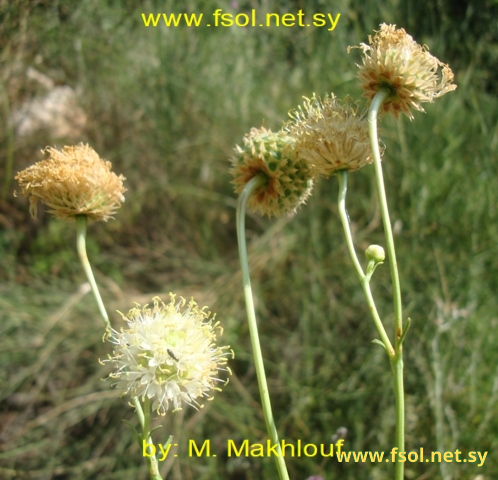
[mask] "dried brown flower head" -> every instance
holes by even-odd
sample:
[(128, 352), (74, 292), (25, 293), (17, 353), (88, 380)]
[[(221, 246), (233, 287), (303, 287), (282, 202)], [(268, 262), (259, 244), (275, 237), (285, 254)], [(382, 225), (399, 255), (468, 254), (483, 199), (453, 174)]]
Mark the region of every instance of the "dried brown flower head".
[(428, 52), (428, 47), (419, 45), (402, 29), (396, 29), (395, 25), (382, 24), (373, 37), (369, 36), (369, 46), (363, 43), (357, 47), (348, 47), (348, 53), (351, 48), (360, 48), (364, 51), (363, 60), (363, 65), (358, 65), (360, 69), (359, 77), (366, 97), (371, 101), (377, 92), (383, 88), (390, 92), (382, 107), (383, 112), (391, 112), (395, 117), (399, 117), (400, 112), (413, 119), (412, 108), (424, 112), (421, 103), (430, 102), (446, 93), (456, 89), (456, 85), (452, 84), (454, 76), (449, 66), (443, 63)]
[(305, 161), (295, 156), (294, 139), (283, 131), (275, 132), (263, 128), (257, 129), (253, 128), (244, 138), (242, 147), (236, 146), (234, 155), (231, 160), (232, 166), (230, 171), (234, 178), (233, 182), (236, 193), (240, 194), (247, 183), (258, 174), (266, 179), (264, 184), (257, 188), (248, 200), (248, 206), (262, 214), (270, 216), (281, 216), (295, 211), (299, 205), (305, 202), (311, 191), (312, 185), (312, 170), (310, 165)]
[(289, 114), (293, 120), (287, 127), (290, 134), (296, 138), (296, 153), (299, 158), (308, 161), (313, 167), (317, 174), (328, 177), (340, 170), (354, 171), (372, 162), (367, 120), (359, 114), (356, 105), (347, 100), (341, 103), (333, 94), (322, 99), (314, 96), (310, 99), (306, 98), (303, 107), (300, 107)]
[(43, 153), (47, 153), (49, 157), (18, 173), (15, 178), (19, 183), (22, 194), (28, 197), (30, 201), (30, 213), (35, 218), (37, 211), (37, 204), (39, 200), (47, 206), (49, 212), (59, 218), (73, 219), (78, 215), (86, 215), (89, 219), (107, 221), (113, 215), (124, 199), (123, 194), (126, 190), (123, 185), (124, 177), (111, 172), (111, 163), (101, 159), (97, 153), (88, 145), (80, 144), (76, 146), (66, 146), (60, 151), (51, 147), (44, 148)]

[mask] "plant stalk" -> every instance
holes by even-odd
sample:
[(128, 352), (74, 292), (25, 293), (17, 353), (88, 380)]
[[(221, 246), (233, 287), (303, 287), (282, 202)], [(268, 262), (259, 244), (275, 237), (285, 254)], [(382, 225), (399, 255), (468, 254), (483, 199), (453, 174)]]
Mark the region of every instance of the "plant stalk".
[(109, 318), (99, 291), (86, 251), (86, 239), (87, 217), (84, 215), (79, 215), (76, 217), (77, 239), (77, 250), (79, 258), (98, 305), (99, 311), (104, 321), (106, 333), (105, 332), (104, 339), (111, 334), (111, 328)]
[[(390, 357), (390, 361), (394, 379), (394, 388), (396, 403), (396, 446), (399, 452), (405, 452), (404, 437), (404, 400), (402, 343), (401, 339), (404, 338), (402, 314), (401, 292), (394, 243), (385, 190), (382, 169), (377, 130), (377, 122), (378, 112), (380, 107), (389, 94), (387, 90), (380, 89), (371, 102), (368, 114), (368, 119), (371, 147), (374, 159), (374, 164), (377, 187), (389, 261), (392, 284), (395, 320), (394, 337), (394, 356)], [(399, 456), (395, 463), (395, 480), (402, 480), (404, 476), (404, 463), (399, 461)]]
[[(146, 396), (144, 396), (144, 409), (141, 405), (138, 397), (133, 397), (133, 401), (136, 408), (138, 418), (142, 427), (142, 440), (146, 440), (147, 444), (153, 444), (150, 434), (150, 399)], [(156, 455), (146, 456), (150, 479), (153, 480), (163, 480), (160, 474)]]
[(345, 202), (347, 191), (347, 170), (338, 171), (339, 188), (338, 203), (339, 213), (345, 236), (348, 249), (363, 290), (367, 300), (367, 303), (383, 345), (389, 357), (392, 358), (395, 354), (393, 347), (384, 327), (377, 310), (370, 287), (370, 278), (365, 275), (356, 254), (353, 241), (346, 209)]
[(238, 244), (246, 308), (252, 348), (264, 416), (269, 436), (273, 445), (277, 445), (277, 453), (275, 460), (280, 480), (289, 480), (289, 476), (281, 449), (272, 411), (260, 342), (250, 280), (248, 259), (245, 232), (245, 216), (247, 201), (256, 188), (266, 181), (263, 176), (256, 176), (247, 183), (240, 195), (238, 201), (236, 217)]

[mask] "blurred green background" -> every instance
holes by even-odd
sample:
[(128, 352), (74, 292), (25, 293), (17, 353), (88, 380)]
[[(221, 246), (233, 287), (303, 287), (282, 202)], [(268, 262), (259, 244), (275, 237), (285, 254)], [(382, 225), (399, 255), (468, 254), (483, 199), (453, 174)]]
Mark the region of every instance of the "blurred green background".
[[(231, 382), (202, 410), (187, 409), (162, 419), (155, 440), (164, 442), (171, 432), (179, 446), (178, 457), (164, 462), (163, 473), (172, 479), (275, 479), (273, 459), (226, 457), (226, 440), (264, 442), (266, 436), (250, 349), (236, 248), (234, 195), (228, 170), (232, 149), (254, 125), (279, 130), (289, 111), (314, 93), (362, 96), (356, 78), (360, 52), (346, 53), (347, 46), (365, 42), (382, 21), (402, 27), (453, 69), (459, 89), (426, 106), (427, 114), (416, 112), (414, 121), (384, 119), (381, 134), (386, 150), (383, 161), (398, 254), (405, 311), (413, 320), (405, 351), (408, 450), (488, 452), (485, 463), (406, 464), (406, 479), (498, 479), (498, 342), (497, 323), (498, 111), (496, 67), (498, 52), (498, 1), (432, 2), (425, 0), (336, 1), (126, 1), (0, 1), (0, 189), (0, 479), (147, 479), (145, 464), (123, 418), (135, 423), (133, 411), (103, 379), (110, 371), (97, 363), (111, 351), (102, 341), (103, 327), (75, 253), (75, 227), (40, 212), (37, 221), (29, 218), (27, 200), (13, 195), (15, 173), (41, 159), (41, 148), (87, 142), (127, 178), (126, 202), (113, 221), (89, 226), (89, 254), (115, 327), (121, 311), (172, 291), (211, 307), (225, 328), (223, 342), (234, 347)], [(274, 412), (281, 439), (327, 445), (339, 427), (347, 428), (346, 450), (391, 451), (394, 433), (394, 398), (386, 355), (370, 341), (377, 336), (343, 241), (336, 205), (337, 183), (334, 178), (316, 184), (311, 200), (292, 217), (273, 221), (249, 214), (247, 222), (252, 278)], [(232, 13), (321, 13), (342, 14), (334, 32), (325, 28), (145, 27), (140, 13), (202, 13), (209, 18), (217, 7)], [(372, 243), (384, 243), (373, 180), (372, 166), (350, 175), (348, 207), (359, 253)], [(339, 463), (334, 459), (310, 458), (287, 458), (291, 479), (320, 475), (325, 479), (393, 479), (391, 463)], [(393, 326), (389, 271), (386, 264), (375, 272), (374, 289), (379, 309), (389, 327)], [(188, 457), (188, 439), (210, 439), (215, 457)]]

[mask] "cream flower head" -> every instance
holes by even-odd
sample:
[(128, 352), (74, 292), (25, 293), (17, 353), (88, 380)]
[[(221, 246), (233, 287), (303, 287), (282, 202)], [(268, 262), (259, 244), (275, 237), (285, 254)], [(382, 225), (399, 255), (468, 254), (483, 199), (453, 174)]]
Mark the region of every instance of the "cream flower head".
[(324, 101), (314, 96), (310, 99), (306, 98), (303, 106), (289, 113), (293, 120), (286, 126), (289, 133), (296, 138), (296, 155), (310, 163), (317, 174), (328, 177), (340, 170), (354, 171), (372, 162), (367, 120), (359, 114), (356, 106), (348, 100), (341, 102), (333, 94), (325, 96)]
[(170, 294), (170, 303), (164, 304), (158, 296), (153, 299), (153, 306), (146, 305), (139, 309), (139, 304), (122, 317), (127, 321), (127, 328), (122, 328), (120, 332), (114, 331), (110, 339), (115, 345), (113, 355), (107, 360), (113, 363), (118, 369), (108, 377), (118, 380), (117, 387), (124, 394), (151, 399), (152, 409), (163, 415), (172, 407), (173, 411), (181, 410), (182, 402), (194, 406), (200, 406), (198, 399), (209, 396), (210, 391), (221, 390), (216, 385), (223, 381), (217, 377), (220, 370), (230, 371), (227, 365), (228, 346), (220, 347), (216, 346), (217, 333), (223, 334), (219, 322), (214, 323), (214, 316), (202, 309), (192, 300), (187, 304), (183, 298), (176, 303), (174, 294)]
[(124, 199), (123, 194), (126, 190), (123, 185), (124, 177), (111, 172), (111, 163), (101, 159), (97, 153), (88, 145), (80, 144), (76, 146), (66, 146), (60, 151), (48, 146), (42, 153), (48, 153), (49, 158), (39, 162), (17, 174), (16, 179), (19, 183), (22, 194), (28, 197), (30, 201), (30, 213), (35, 218), (37, 211), (37, 204), (39, 200), (47, 206), (49, 212), (59, 218), (73, 219), (78, 215), (86, 215), (89, 219), (107, 221), (113, 215)]
[(364, 53), (362, 66), (358, 65), (360, 69), (359, 77), (366, 97), (371, 101), (375, 95), (380, 89), (385, 88), (390, 92), (382, 107), (383, 112), (390, 112), (397, 118), (400, 112), (413, 119), (412, 108), (424, 112), (421, 103), (430, 102), (446, 93), (456, 89), (456, 85), (452, 84), (454, 76), (449, 66), (441, 62), (428, 52), (428, 47), (419, 45), (402, 29), (396, 29), (395, 25), (380, 24), (380, 29), (373, 37), (369, 36), (369, 45), (362, 43), (359, 47), (348, 47), (348, 52), (353, 48), (361, 48)]
[(283, 131), (273, 132), (264, 128), (257, 129), (253, 128), (244, 138), (242, 147), (236, 146), (234, 155), (231, 159), (232, 167), (230, 171), (234, 178), (235, 192), (239, 195), (247, 183), (258, 174), (265, 178), (265, 183), (256, 189), (249, 199), (248, 204), (252, 209), (268, 216), (281, 216), (287, 213), (294, 212), (300, 204), (304, 203), (311, 192), (313, 175), (311, 167), (307, 162), (296, 157), (294, 146), (294, 139)]

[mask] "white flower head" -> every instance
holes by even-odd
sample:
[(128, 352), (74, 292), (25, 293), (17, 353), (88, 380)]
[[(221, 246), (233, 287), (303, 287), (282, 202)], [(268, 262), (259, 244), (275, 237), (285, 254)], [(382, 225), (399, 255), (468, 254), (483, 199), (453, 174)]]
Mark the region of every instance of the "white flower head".
[(220, 325), (206, 308), (199, 308), (193, 300), (187, 303), (182, 297), (177, 303), (174, 295), (170, 293), (170, 303), (164, 304), (158, 296), (153, 299), (153, 306), (146, 305), (140, 308), (139, 304), (122, 317), (127, 321), (127, 328), (122, 328), (120, 332), (114, 331), (111, 340), (116, 345), (113, 354), (107, 361), (111, 361), (118, 369), (108, 376), (118, 380), (115, 386), (125, 394), (129, 394), (135, 397), (148, 398), (152, 403), (152, 409), (163, 415), (172, 407), (173, 411), (181, 410), (183, 402), (196, 407), (201, 405), (198, 399), (204, 397), (211, 399), (210, 392), (221, 389), (216, 386), (224, 381), (217, 376), (221, 370), (231, 373), (227, 365), (227, 356), (233, 353), (228, 346), (220, 347), (216, 345), (217, 333), (222, 334)]

